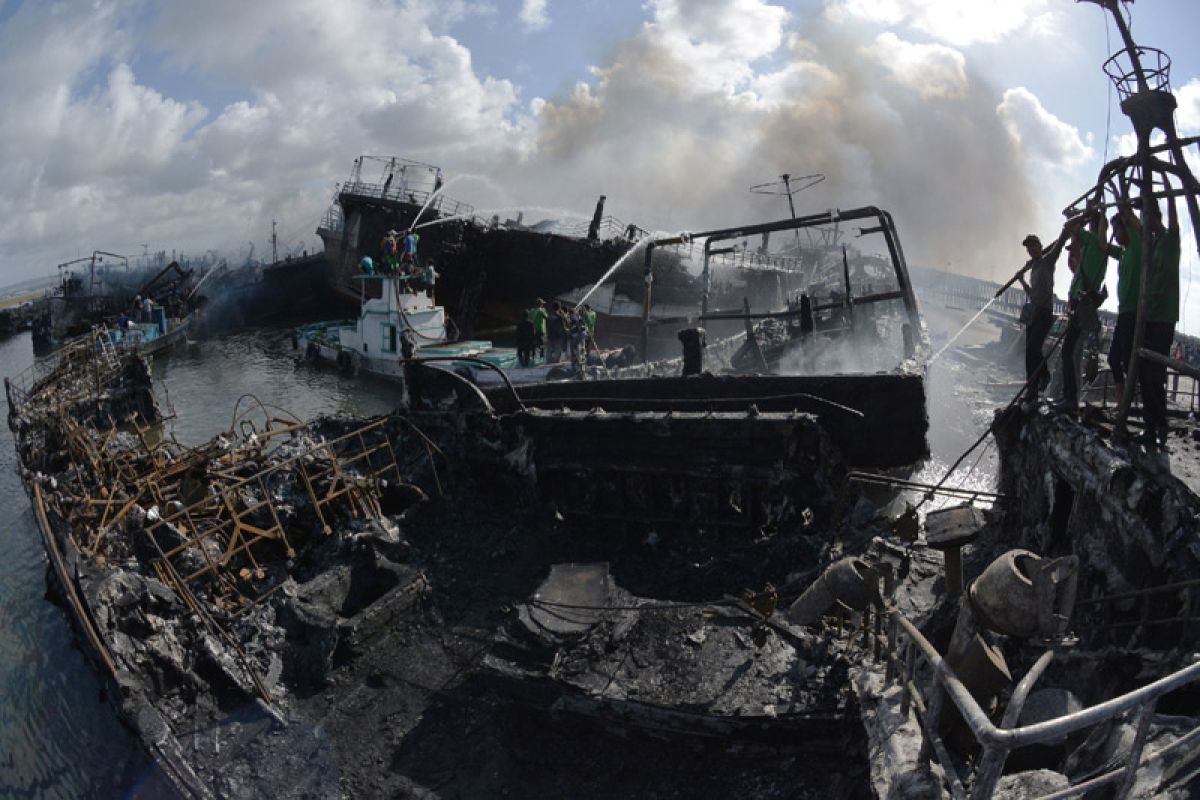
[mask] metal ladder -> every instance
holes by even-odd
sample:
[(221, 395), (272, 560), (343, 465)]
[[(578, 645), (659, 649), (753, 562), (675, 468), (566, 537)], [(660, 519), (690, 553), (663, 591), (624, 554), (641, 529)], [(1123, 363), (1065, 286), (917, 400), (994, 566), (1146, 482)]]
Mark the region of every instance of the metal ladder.
[(115, 370), (120, 366), (120, 358), (107, 330), (100, 327), (92, 327), (92, 334), (99, 347), (101, 355), (108, 367)]

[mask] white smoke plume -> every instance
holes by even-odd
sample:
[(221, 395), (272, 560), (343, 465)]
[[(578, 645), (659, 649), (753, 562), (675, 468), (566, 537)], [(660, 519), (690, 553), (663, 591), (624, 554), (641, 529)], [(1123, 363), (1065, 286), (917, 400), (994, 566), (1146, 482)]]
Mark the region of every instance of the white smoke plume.
[[(785, 217), (788, 209), (782, 199), (750, 195), (747, 187), (785, 173), (825, 173), (829, 180), (797, 198), (798, 214), (875, 204), (893, 211), (911, 261), (991, 277), (994, 247), (1005, 247), (1032, 222), (1030, 190), (1017, 146), (996, 111), (1001, 95), (972, 72), (959, 51), (940, 45), (916, 45), (888, 33), (869, 39), (855, 38), (851, 30), (815, 15), (792, 26), (804, 32), (785, 35), (782, 15), (754, 21), (743, 6), (769, 7), (754, 3), (722, 4), (726, 14), (714, 19), (693, 3), (685, 20), (681, 4), (660, 2), (658, 19), (617, 50), (610, 64), (598, 70), (595, 85), (580, 84), (570, 97), (546, 103), (538, 113), (537, 135), (524, 160), (500, 180), (559, 204), (586, 207), (600, 192), (610, 196), (610, 208), (663, 229), (698, 228)], [(748, 17), (759, 35), (738, 37), (738, 25)], [(752, 65), (769, 54), (772, 68), (756, 71)]]

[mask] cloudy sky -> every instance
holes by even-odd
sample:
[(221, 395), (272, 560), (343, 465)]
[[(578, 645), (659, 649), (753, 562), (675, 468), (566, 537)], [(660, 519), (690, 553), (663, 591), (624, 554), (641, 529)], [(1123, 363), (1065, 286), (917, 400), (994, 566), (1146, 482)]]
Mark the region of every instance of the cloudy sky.
[[(589, 213), (599, 193), (609, 196), (608, 212), (653, 230), (679, 231), (786, 216), (781, 199), (749, 194), (748, 187), (781, 174), (826, 173), (828, 180), (796, 199), (803, 212), (876, 203), (893, 211), (912, 262), (1003, 279), (1021, 264), (1024, 233), (1055, 234), (1061, 207), (1091, 185), (1103, 161), (1130, 147), (1129, 128), (1099, 67), (1118, 38), (1098, 6), (1064, 0), (462, 0), (0, 0), (0, 284), (54, 272), (54, 265), (97, 248), (132, 255), (162, 249), (199, 253), (211, 248), (242, 258), (253, 241), (262, 255), (275, 218), (285, 251), (317, 248), (316, 224), (358, 154), (396, 155), (440, 165), (453, 182), (446, 193), (481, 208), (539, 207)], [(1200, 18), (1198, 0), (1143, 0), (1129, 7), (1137, 41), (1171, 54), (1181, 132), (1200, 133), (1200, 55), (1193, 44)], [(1200, 288), (1187, 294), (1184, 328), (1200, 333)], [(1184, 279), (1197, 263), (1192, 247)]]

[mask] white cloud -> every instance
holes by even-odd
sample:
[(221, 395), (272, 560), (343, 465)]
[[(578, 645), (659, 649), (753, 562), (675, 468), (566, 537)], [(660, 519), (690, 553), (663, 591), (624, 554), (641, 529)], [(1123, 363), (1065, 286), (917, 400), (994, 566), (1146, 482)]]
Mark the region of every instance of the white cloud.
[[(829, 179), (799, 201), (810, 208), (875, 204), (894, 210), (912, 261), (980, 268), (1000, 233), (1029, 228), (1030, 194), (1017, 148), (1047, 150), (1037, 133), (1046, 111), (1017, 97), (999, 117), (996, 96), (961, 53), (943, 44), (916, 44), (891, 34), (790, 16), (782, 5), (764, 0), (646, 0), (647, 22), (566, 95), (522, 101), (517, 85), (482, 73), (468, 49), (448, 32), (449, 22), (487, 9), (458, 0), (285, 0), (131, 1), (135, 13), (104, 3), (62, 13), (56, 5), (27, 2), (0, 28), (0, 101), (23, 113), (0, 115), (0, 184), (14, 188), (0, 195), (0, 263), (96, 246), (122, 252), (131, 241), (196, 251), (260, 240), (274, 217), (310, 231), (328, 203), (332, 181), (343, 178), (359, 153), (395, 154), (440, 164), (450, 176), (474, 171), (497, 181), (517, 200), (589, 211), (598, 194), (609, 193), (611, 212), (649, 227), (703, 226), (776, 216), (781, 208), (743, 190), (783, 172), (828, 174)], [(223, 88), (232, 98), (208, 108), (152, 79), (143, 64), (162, 59), (167, 78)], [(990, 186), (970, 204), (961, 202), (963, 186)], [(896, 14), (911, 14), (912, 0), (894, 0)]]
[(534, 31), (543, 30), (549, 25), (550, 21), (547, 11), (547, 0), (522, 0), (522, 4), (519, 14), (519, 18), (526, 30)]
[(836, 21), (855, 19), (888, 26), (904, 24), (942, 41), (959, 46), (964, 46), (980, 42), (988, 43), (997, 42), (1019, 31), (1050, 32), (1056, 29), (1052, 18), (1042, 14), (1049, 4), (1046, 0), (939, 0), (827, 0), (826, 14)]
[(692, 71), (692, 79), (697, 85), (731, 91), (743, 86), (754, 74), (753, 63), (776, 52), (784, 41), (784, 26), (789, 14), (783, 7), (758, 0), (649, 0), (647, 6), (654, 14), (642, 34), (654, 46), (661, 48)]
[(1094, 156), (1094, 150), (1084, 142), (1077, 128), (1061, 120), (1043, 106), (1038, 98), (1025, 87), (1017, 87), (1006, 91), (996, 111), (1014, 141), (1019, 145), (1026, 156), (1041, 165), (1066, 170), (1074, 169)]
[(879, 35), (865, 51), (887, 68), (894, 80), (926, 97), (958, 97), (967, 89), (967, 81), (965, 59), (962, 53), (948, 46), (937, 44), (916, 44), (902, 40), (893, 33), (887, 32)]
[(1187, 136), (1200, 134), (1200, 79), (1194, 78), (1175, 91), (1178, 104), (1176, 115), (1176, 123), (1180, 135)]
[[(130, 241), (195, 251), (243, 244), (269, 228), (271, 218), (293, 219), (298, 228), (311, 231), (328, 202), (331, 182), (345, 175), (353, 158), (363, 152), (394, 152), (415, 158), (468, 164), (523, 151), (534, 116), (518, 103), (515, 85), (477, 73), (469, 51), (444, 30), (468, 13), (490, 13), (479, 3), (410, 0), (388, 5), (372, 0), (262, 0), (248, 4), (235, 0), (166, 0), (161, 3), (23, 4), (0, 26), (0, 104), (19, 111), (0, 115), (0, 184), (10, 188), (0, 196), (0, 264), (48, 265), (81, 247), (126, 251)], [(158, 58), (185, 80), (232, 87), (243, 97), (211, 111), (193, 100), (176, 98), (148, 83), (137, 64)]]

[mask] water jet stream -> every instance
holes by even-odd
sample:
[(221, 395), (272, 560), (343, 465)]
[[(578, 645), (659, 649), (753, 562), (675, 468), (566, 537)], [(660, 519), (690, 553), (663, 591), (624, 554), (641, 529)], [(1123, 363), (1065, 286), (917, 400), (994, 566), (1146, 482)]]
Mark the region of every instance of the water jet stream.
[(981, 308), (978, 312), (943, 345), (929, 360), (926, 364), (931, 365), (938, 360), (941, 355), (972, 325), (976, 322), (979, 318), (995, 301), (997, 297), (993, 295)]

